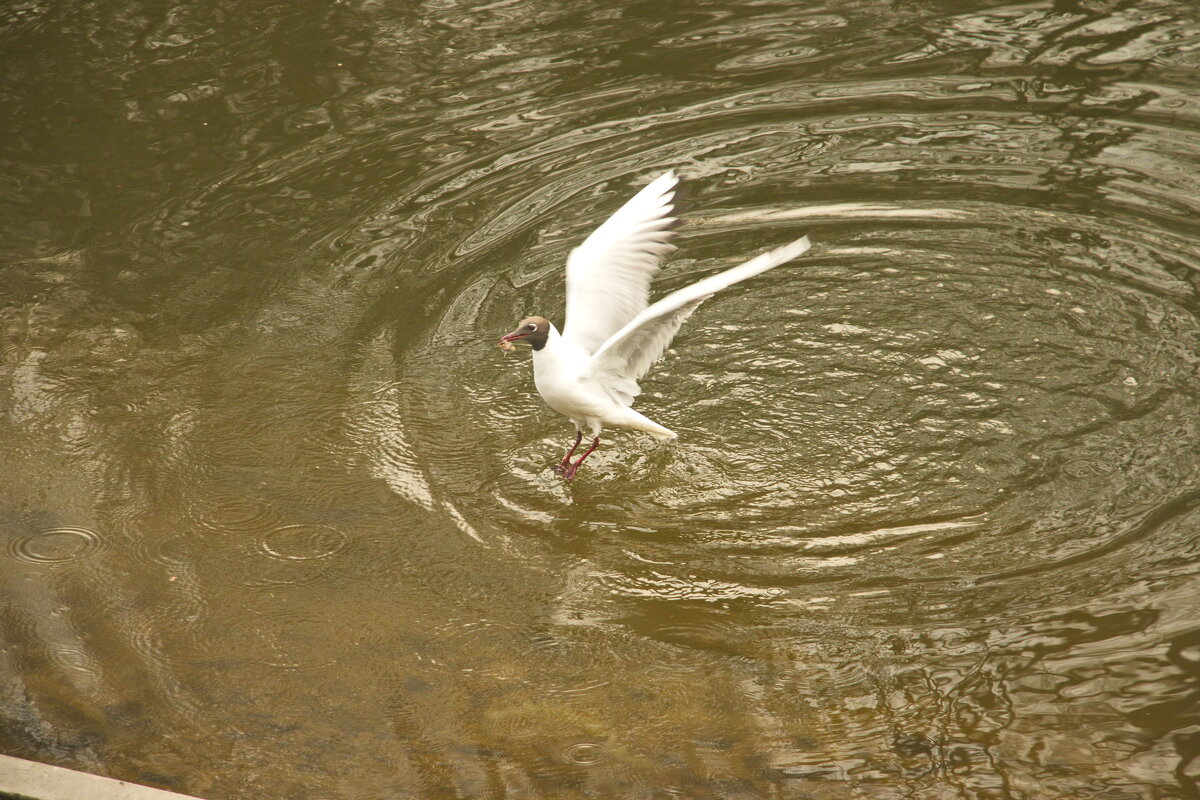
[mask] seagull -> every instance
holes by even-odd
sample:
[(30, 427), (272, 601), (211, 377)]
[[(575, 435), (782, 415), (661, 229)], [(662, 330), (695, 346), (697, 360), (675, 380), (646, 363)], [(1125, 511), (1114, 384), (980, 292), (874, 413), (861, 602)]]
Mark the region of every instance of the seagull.
[[(511, 352), (516, 341), (531, 345), (535, 387), (548, 406), (571, 421), (577, 430), (574, 443), (553, 471), (569, 481), (600, 444), (600, 432), (608, 426), (645, 432), (664, 442), (677, 438), (677, 434), (630, 408), (640, 389), (637, 383), (660, 358), (683, 323), (702, 302), (720, 290), (796, 258), (811, 248), (807, 235), (762, 254), (742, 264), (699, 281), (649, 304), (650, 283), (662, 260), (676, 248), (669, 241), (681, 223), (676, 198), (680, 180), (671, 170), (649, 183), (572, 251), (566, 265), (566, 322), (562, 333), (542, 315), (523, 318), (516, 329), (501, 338), (498, 346)], [(572, 456), (581, 444), (585, 428), (593, 438), (590, 446), (572, 463)]]

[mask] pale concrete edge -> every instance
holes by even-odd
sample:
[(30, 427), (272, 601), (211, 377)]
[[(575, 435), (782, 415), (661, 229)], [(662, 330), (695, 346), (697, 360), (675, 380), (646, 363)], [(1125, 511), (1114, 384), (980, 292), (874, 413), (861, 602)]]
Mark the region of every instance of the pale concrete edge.
[(0, 800), (38, 800), (38, 798), (33, 798), (27, 795), (20, 794), (16, 794), (0, 790)]
[(192, 796), (159, 789), (4, 755), (0, 755), (0, 800), (111, 800), (201, 800)]

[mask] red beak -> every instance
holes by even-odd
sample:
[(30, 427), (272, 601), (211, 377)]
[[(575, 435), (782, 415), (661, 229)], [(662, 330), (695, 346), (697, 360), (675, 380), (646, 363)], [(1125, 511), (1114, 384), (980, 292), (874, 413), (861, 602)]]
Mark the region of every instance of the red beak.
[(521, 339), (526, 338), (529, 334), (520, 330), (504, 335), (500, 340), (502, 342), (510, 342)]

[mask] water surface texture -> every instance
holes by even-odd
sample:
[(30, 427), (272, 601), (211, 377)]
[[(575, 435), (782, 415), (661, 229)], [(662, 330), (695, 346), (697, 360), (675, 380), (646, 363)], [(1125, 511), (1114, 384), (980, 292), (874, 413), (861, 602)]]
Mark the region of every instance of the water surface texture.
[[(500, 2), (20, 0), (0, 12), (0, 749), (6, 753), (223, 800), (389, 800), (393, 798), (840, 798), (1156, 800), (1197, 797), (1200, 765), (1200, 17), (1189, 0), (733, 2)], [(681, 434), (668, 448), (635, 434), (612, 434), (571, 485), (549, 473), (573, 431), (535, 396), (527, 354), (501, 353), (495, 340), (528, 313), (562, 321), (562, 265), (569, 250), (641, 185), (671, 167), (691, 182), (693, 209), (656, 291), (671, 290), (810, 231), (812, 253), (706, 302), (644, 385), (638, 409)]]

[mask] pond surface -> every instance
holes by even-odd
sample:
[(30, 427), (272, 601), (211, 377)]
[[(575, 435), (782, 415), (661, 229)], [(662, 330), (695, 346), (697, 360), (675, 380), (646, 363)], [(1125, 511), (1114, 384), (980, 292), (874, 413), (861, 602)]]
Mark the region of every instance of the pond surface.
[[(224, 800), (512, 798), (988, 798), (1144, 800), (1197, 797), (1200, 748), (1200, 18), (1189, 0), (733, 2), (498, 2), (18, 0), (0, 11), (0, 746), (5, 753)], [(534, 394), (527, 352), (505, 357), (495, 340), (528, 313), (561, 321), (563, 262), (569, 250), (641, 185), (671, 167), (689, 179), (693, 209), (655, 292), (671, 290), (809, 231), (810, 254), (706, 302), (644, 384), (637, 409), (681, 434), (666, 448), (639, 434), (614, 433), (570, 485), (549, 472), (574, 432)]]

